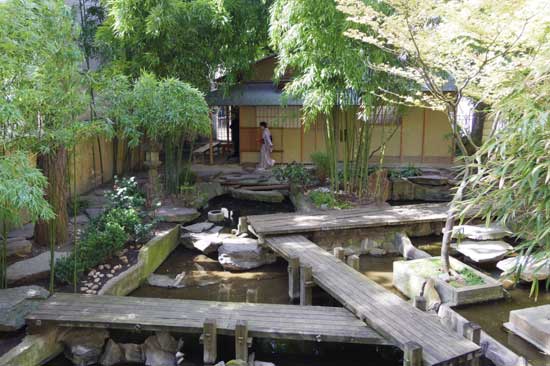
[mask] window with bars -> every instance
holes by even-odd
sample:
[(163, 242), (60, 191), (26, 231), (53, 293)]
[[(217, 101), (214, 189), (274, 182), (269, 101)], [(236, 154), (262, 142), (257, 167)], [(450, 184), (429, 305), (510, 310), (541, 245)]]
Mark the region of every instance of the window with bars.
[(280, 128), (301, 128), (302, 121), (301, 114), (301, 108), (298, 106), (281, 107), (277, 106), (261, 106), (256, 108), (256, 123), (259, 127), (259, 123), (263, 121), (267, 123), (269, 127)]

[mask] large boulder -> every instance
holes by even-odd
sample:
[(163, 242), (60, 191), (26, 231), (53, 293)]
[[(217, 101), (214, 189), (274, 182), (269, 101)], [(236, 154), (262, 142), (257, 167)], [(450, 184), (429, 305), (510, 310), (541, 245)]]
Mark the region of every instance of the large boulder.
[(206, 254), (210, 254), (216, 252), (221, 245), (223, 239), (225, 235), (217, 233), (212, 233), (207, 232), (203, 233), (188, 233), (183, 235), (182, 238), (183, 243), (187, 248), (192, 249), (196, 249)]
[(465, 238), (473, 240), (483, 241), (488, 240), (499, 240), (507, 236), (511, 236), (511, 232), (506, 228), (500, 225), (494, 224), (487, 226), (483, 224), (478, 225), (458, 225), (453, 228), (453, 238)]
[[(50, 252), (45, 252), (37, 256), (14, 263), (7, 268), (7, 278), (9, 283), (28, 283), (38, 279), (46, 278), (49, 274), (50, 270)], [(70, 254), (67, 252), (55, 252), (54, 254), (55, 260), (62, 258)]]
[(110, 338), (105, 347), (105, 349), (100, 359), (99, 365), (104, 366), (114, 366), (123, 363), (144, 363), (145, 361), (143, 352), (142, 345), (134, 344), (120, 344), (115, 342)]
[(176, 354), (178, 346), (177, 342), (169, 333), (159, 332), (153, 336), (148, 337), (143, 344), (143, 352), (145, 356), (145, 366), (176, 366)]
[(439, 186), (448, 185), (449, 183), (449, 178), (441, 175), (433, 174), (425, 174), (427, 175), (423, 175), (408, 177), (407, 179), (412, 182), (418, 184), (422, 185), (435, 186)]
[(284, 201), (284, 195), (280, 192), (275, 190), (267, 191), (257, 191), (242, 189), (231, 189), (230, 191), (233, 198), (247, 200), (263, 202), (278, 203)]
[(49, 296), (49, 292), (40, 286), (24, 286), (5, 289), (0, 289), (0, 331), (14, 331), (22, 328), (25, 324), (25, 317), (37, 307), (41, 301), (45, 299)]
[(269, 263), (273, 263), (276, 259), (276, 256), (269, 252), (261, 246), (259, 245), (257, 240), (248, 238), (232, 238), (223, 240), (222, 244), (218, 250), (218, 260), (224, 269), (231, 271), (240, 271), (253, 269)]
[(31, 253), (32, 249), (32, 243), (28, 240), (19, 236), (18, 238), (11, 238), (7, 240), (7, 257), (16, 256), (23, 256)]
[(9, 232), (8, 234), (8, 238), (17, 238), (32, 239), (34, 235), (34, 226), (33, 222), (28, 224), (24, 225), (20, 228)]
[(103, 352), (105, 341), (109, 336), (108, 330), (103, 329), (72, 328), (61, 334), (58, 340), (64, 345), (64, 350), (65, 356), (77, 366), (84, 366), (93, 365), (98, 363)]
[(171, 206), (164, 206), (156, 210), (156, 215), (160, 220), (165, 222), (180, 223), (184, 224), (192, 221), (199, 217), (200, 213), (195, 208), (191, 208)]
[(463, 241), (454, 245), (457, 251), (461, 253), (477, 263), (495, 262), (500, 260), (514, 249), (511, 245), (503, 241), (493, 240), (495, 241)]
[(196, 233), (201, 233), (207, 231), (213, 227), (215, 223), (207, 222), (200, 222), (202, 223), (198, 223), (191, 225), (182, 227), (182, 229), (183, 229), (189, 232)]
[(503, 276), (511, 275), (517, 268), (520, 264), (523, 267), (519, 277), (524, 281), (531, 282), (535, 279), (540, 280), (545, 280), (550, 278), (550, 259), (539, 259), (532, 256), (518, 256), (516, 257), (510, 258), (499, 261), (496, 266), (504, 272)]

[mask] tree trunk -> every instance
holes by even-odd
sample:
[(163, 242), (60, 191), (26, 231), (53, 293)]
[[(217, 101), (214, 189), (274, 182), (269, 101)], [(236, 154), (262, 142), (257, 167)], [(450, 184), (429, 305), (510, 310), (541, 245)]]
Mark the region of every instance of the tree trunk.
[(484, 126), (487, 115), (488, 106), (480, 102), (476, 107), (474, 113), (472, 125), (471, 136), (472, 140), (477, 146), (481, 146), (483, 138), (483, 134)]
[[(46, 155), (39, 154), (37, 158), (37, 166), (48, 180), (48, 187), (46, 191), (45, 197), (51, 206), (56, 215), (54, 221), (54, 225), (50, 225), (48, 222), (38, 221), (35, 226), (34, 237), (37, 244), (44, 246), (50, 245), (51, 238), (55, 238), (56, 244), (61, 244), (67, 242), (68, 238), (68, 223), (67, 200), (66, 194), (67, 190), (66, 183), (67, 161), (67, 150), (63, 147), (61, 147), (51, 153)], [(51, 235), (52, 227), (55, 231), (55, 235)]]

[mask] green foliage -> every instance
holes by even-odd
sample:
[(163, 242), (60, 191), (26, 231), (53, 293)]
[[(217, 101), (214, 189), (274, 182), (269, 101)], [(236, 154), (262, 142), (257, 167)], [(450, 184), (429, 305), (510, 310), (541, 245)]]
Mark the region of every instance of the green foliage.
[(79, 198), (75, 200), (70, 200), (72, 201), (67, 204), (67, 210), (70, 217), (81, 214), (85, 209), (89, 207), (89, 203), (88, 201), (84, 199)]
[(343, 200), (337, 198), (333, 192), (315, 191), (311, 191), (308, 195), (316, 207), (320, 208), (320, 207), (344, 209), (350, 208), (352, 207), (350, 203)]
[(199, 207), (203, 205), (207, 200), (208, 195), (204, 193), (199, 191), (195, 185), (191, 184), (185, 184), (180, 187), (178, 197), (181, 201), (184, 206), (189, 207)]
[(90, 268), (103, 262), (123, 248), (128, 241), (139, 242), (148, 238), (155, 222), (145, 223), (141, 210), (145, 201), (143, 195), (139, 190), (134, 177), (121, 179), (115, 178), (114, 190), (105, 194), (109, 202), (106, 211), (91, 221), (85, 230), (79, 243), (78, 251), (74, 252), (69, 256), (58, 260), (56, 264), (56, 277), (63, 282), (72, 283), (75, 270), (78, 277)]
[(421, 174), (421, 170), (410, 163), (407, 167), (403, 168), (395, 168), (390, 170), (388, 175), (392, 178), (404, 178), (413, 177), (417, 176)]
[[(532, 262), (547, 266), (550, 261), (550, 167), (547, 150), (550, 145), (550, 114), (548, 110), (550, 103), (550, 65), (548, 61), (550, 54), (550, 28), (546, 28), (546, 37), (541, 38), (537, 53), (532, 55), (530, 61), (519, 67), (498, 85), (501, 93), (506, 93), (502, 99), (492, 106), (493, 114), (491, 120), (495, 120), (492, 133), (468, 165), (474, 173), (467, 180), (466, 192), (464, 198), (456, 201), (463, 220), (473, 212), (488, 223), (495, 222), (507, 226), (513, 231), (519, 242), (515, 249), (520, 255), (532, 256)], [(537, 297), (539, 289), (539, 282), (533, 280), (531, 296)], [(521, 260), (514, 270), (515, 279), (519, 279), (522, 269)], [(550, 287), (550, 279), (545, 284)]]
[(0, 288), (7, 287), (6, 267), (7, 269), (7, 231), (9, 225), (21, 225), (21, 214), (24, 210), (31, 220), (48, 220), (53, 218), (54, 214), (48, 203), (44, 198), (44, 191), (47, 185), (47, 181), (40, 171), (32, 166), (28, 156), (22, 152), (16, 152), (9, 155), (0, 156), (0, 226), (2, 230), (0, 237), (2, 244), (0, 252)]
[(315, 172), (320, 181), (324, 182), (330, 173), (330, 160), (327, 154), (322, 152), (315, 152), (311, 154), (311, 159), (315, 166)]
[(0, 105), (7, 105), (6, 114), (0, 106), (0, 129), (3, 133), (3, 143), (15, 148), (23, 147), (42, 154), (48, 153), (60, 145), (71, 146), (76, 143), (75, 130), (72, 125), (86, 104), (87, 94), (82, 92), (85, 81), (82, 76), (80, 70), (83, 59), (77, 44), (78, 33), (74, 25), (70, 9), (60, 0), (11, 0), (0, 5), (0, 76)]
[(107, 191), (105, 195), (109, 203), (109, 208), (140, 209), (145, 203), (145, 198), (143, 194), (139, 189), (137, 181), (134, 177), (124, 178), (119, 178), (115, 176), (114, 180), (113, 191)]
[(310, 172), (301, 164), (295, 162), (285, 165), (278, 165), (273, 168), (273, 175), (277, 180), (306, 187), (306, 186), (310, 185), (312, 180)]
[[(480, 276), (478, 275), (472, 270), (466, 267), (465, 267), (460, 270), (457, 271), (466, 286), (470, 286), (481, 285), (485, 283), (484, 279)], [(456, 281), (452, 281), (448, 283), (451, 284), (449, 285), (456, 287), (461, 287), (463, 283)]]
[(137, 78), (143, 70), (150, 72), (162, 77), (175, 77), (190, 83), (201, 90), (208, 92), (213, 75), (221, 69), (226, 75), (226, 81), (236, 80), (238, 73), (246, 70), (251, 62), (267, 53), (268, 10), (271, 0), (227, 0), (223, 1), (211, 0), (156, 0), (137, 3), (133, 0), (109, 0), (105, 2), (108, 12), (108, 17), (98, 33), (97, 41), (105, 58), (112, 60), (111, 67)]

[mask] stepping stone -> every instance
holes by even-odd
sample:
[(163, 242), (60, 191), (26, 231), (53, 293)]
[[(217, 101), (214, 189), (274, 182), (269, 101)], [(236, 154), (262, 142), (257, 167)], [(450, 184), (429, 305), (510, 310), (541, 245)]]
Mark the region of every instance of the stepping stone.
[[(50, 252), (45, 252), (37, 256), (14, 263), (7, 268), (7, 275), (8, 283), (14, 283), (27, 282), (48, 277), (50, 270)], [(55, 252), (54, 254), (55, 260), (68, 256), (71, 253), (65, 252)]]
[(513, 247), (509, 244), (503, 241), (463, 241), (459, 243), (453, 244), (457, 251), (465, 255), (473, 261), (478, 263), (495, 262), (503, 258), (507, 254), (513, 250)]
[(30, 241), (23, 238), (12, 238), (7, 241), (7, 257), (14, 256), (23, 256), (31, 253), (32, 249), (32, 244)]
[(503, 238), (512, 234), (508, 229), (502, 226), (496, 224), (488, 226), (482, 224), (480, 225), (458, 225), (453, 228), (453, 238), (467, 238), (473, 240), (499, 240)]
[(187, 223), (192, 221), (199, 217), (200, 213), (194, 208), (176, 207), (165, 206), (160, 208), (156, 210), (156, 214), (159, 219), (164, 222), (181, 223)]
[(34, 234), (34, 224), (32, 223), (28, 223), (20, 228), (12, 231), (8, 233), (8, 238), (20, 238), (29, 239), (33, 238)]
[(218, 234), (222, 231), (224, 227), (222, 226), (214, 226), (207, 231), (209, 233)]
[(25, 317), (39, 305), (40, 301), (45, 299), (49, 296), (49, 292), (40, 286), (24, 286), (5, 289), (0, 289), (0, 331), (4, 332), (15, 331), (21, 328), (25, 325)]
[(517, 257), (509, 258), (502, 260), (497, 263), (497, 268), (503, 271), (503, 275), (511, 273), (516, 269), (517, 265), (522, 265), (522, 270), (519, 277), (524, 281), (531, 282), (535, 279), (540, 280), (547, 280), (550, 276), (550, 259), (542, 260), (544, 259), (537, 259), (532, 256), (519, 256)]
[(505, 323), (504, 327), (508, 329), (517, 335), (531, 343), (548, 355), (550, 355), (550, 304), (518, 310), (511, 311), (509, 317), (509, 322)]
[(423, 175), (419, 176), (409, 177), (407, 179), (412, 182), (417, 184), (435, 186), (439, 186), (446, 185), (449, 183), (449, 179), (446, 177), (439, 175)]
[(284, 201), (284, 196), (281, 192), (277, 191), (254, 191), (243, 189), (231, 189), (230, 191), (233, 198), (247, 200), (255, 201), (264, 202), (278, 203)]
[(88, 208), (84, 210), (86, 214), (90, 219), (94, 219), (101, 215), (105, 210), (104, 208)]
[(232, 238), (228, 239), (224, 239), (218, 250), (218, 260), (225, 270), (234, 271), (240, 271), (253, 269), (261, 266), (265, 264), (272, 263), (276, 260), (275, 256), (270, 254), (266, 249), (259, 245), (257, 239), (243, 238)]
[(214, 224), (210, 222), (203, 222), (201, 223), (197, 223), (192, 225), (186, 226), (182, 228), (190, 232), (197, 233), (199, 233), (210, 230), (214, 225)]

